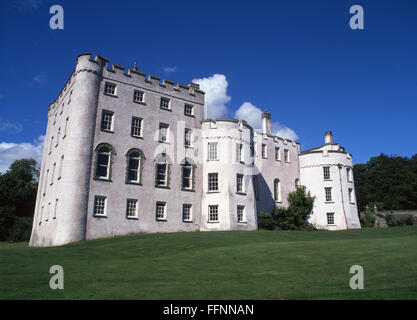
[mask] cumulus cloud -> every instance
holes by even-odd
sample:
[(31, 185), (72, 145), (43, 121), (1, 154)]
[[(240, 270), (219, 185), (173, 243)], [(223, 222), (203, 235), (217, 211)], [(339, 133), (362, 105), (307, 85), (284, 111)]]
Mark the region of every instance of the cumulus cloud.
[(173, 66), (173, 67), (166, 66), (161, 69), (164, 71), (164, 72), (169, 74), (170, 73), (175, 73), (177, 71), (177, 67)]
[(225, 104), (232, 99), (227, 95), (227, 91), (228, 83), (226, 79), (225, 75), (219, 74), (215, 74), (210, 77), (197, 79), (193, 79), (192, 82), (200, 85), (200, 89), (206, 93), (205, 97), (205, 101), (207, 110), (207, 117), (215, 119), (220, 118), (226, 116), (227, 112), (227, 108)]
[(14, 143), (0, 142), (0, 172), (5, 173), (13, 161), (24, 158), (32, 158), (36, 160), (39, 166), (41, 161), (45, 136), (40, 136), (32, 142), (34, 143), (22, 142), (24, 143)]
[[(235, 113), (235, 117), (242, 120), (246, 120), (254, 129), (262, 129), (262, 121), (261, 116), (263, 112), (258, 108), (249, 102), (244, 102), (241, 106)], [(285, 138), (292, 140), (297, 140), (298, 138), (297, 134), (293, 130), (278, 122), (272, 122), (271, 125), (272, 134), (280, 137)]]

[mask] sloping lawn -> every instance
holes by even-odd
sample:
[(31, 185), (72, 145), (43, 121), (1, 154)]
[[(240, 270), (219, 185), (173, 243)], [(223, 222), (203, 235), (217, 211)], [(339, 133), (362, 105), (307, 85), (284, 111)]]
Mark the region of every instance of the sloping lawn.
[[(236, 232), (208, 232), (134, 235), (109, 239), (87, 241), (58, 247), (46, 248), (29, 248), (27, 243), (0, 243), (0, 299), (417, 299), (417, 227), (376, 228), (333, 232), (322, 231), (312, 232), (270, 231)], [(49, 270), (52, 265), (61, 265), (64, 269), (65, 290), (53, 290), (49, 288)], [(352, 290), (349, 286), (350, 275), (349, 270), (352, 265), (360, 265), (364, 268), (365, 290)]]

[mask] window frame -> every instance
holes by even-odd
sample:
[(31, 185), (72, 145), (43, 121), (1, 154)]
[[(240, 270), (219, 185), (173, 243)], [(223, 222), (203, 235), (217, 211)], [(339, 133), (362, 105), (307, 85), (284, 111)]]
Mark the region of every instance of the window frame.
[[(104, 132), (114, 133), (114, 112), (109, 110), (103, 109), (102, 109), (100, 125), (100, 130)], [(108, 116), (111, 115), (110, 125), (110, 129), (108, 129), (104, 127), (105, 121), (109, 122), (108, 121), (110, 120), (105, 120), (105, 116)]]
[[(208, 223), (218, 223), (219, 221), (219, 205), (208, 205)], [(212, 215), (215, 215), (216, 219), (212, 219)], [(215, 212), (211, 212), (211, 209), (216, 209)]]
[[(184, 105), (184, 115), (192, 117), (194, 117), (194, 105), (186, 103)], [(189, 108), (190, 106), (191, 112), (189, 113), (186, 112), (188, 106)]]
[[(93, 214), (93, 216), (96, 217), (107, 217), (107, 196), (94, 195)], [(97, 213), (96, 208), (97, 210), (97, 201), (100, 200), (104, 200), (104, 203), (101, 205), (103, 213)]]
[[(218, 172), (211, 172), (207, 174), (208, 180), (208, 192), (219, 192), (219, 185)], [(217, 179), (211, 179), (211, 177), (215, 178)], [(216, 186), (215, 190), (214, 187), (214, 186)]]
[[(139, 218), (138, 215), (138, 200), (136, 199), (130, 199), (130, 198), (126, 200), (126, 219), (132, 219), (137, 220)], [(134, 210), (135, 214), (133, 215), (129, 215), (131, 207), (130, 208), (129, 204), (134, 203), (135, 205)]]
[(328, 181), (332, 180), (331, 179), (330, 166), (323, 166), (323, 180)]
[[(155, 218), (158, 221), (167, 221), (167, 203), (164, 201), (156, 201)], [(161, 217), (160, 218), (159, 213), (158, 208), (162, 206), (163, 208), (163, 216)]]
[[(143, 104), (145, 103), (145, 92), (137, 89), (134, 89), (133, 94), (133, 102)], [(139, 100), (135, 99), (139, 96), (142, 98)]]
[[(114, 97), (117, 97), (117, 85), (114, 83), (106, 81), (104, 85), (104, 92), (102, 92), (106, 95)], [(112, 91), (114, 92), (108, 92), (108, 87), (114, 87)]]
[[(237, 223), (246, 223), (246, 221), (245, 206), (243, 205), (237, 205)], [(239, 212), (241, 208), (241, 213), (239, 213)]]
[[(182, 221), (185, 222), (191, 222), (193, 221), (192, 210), (192, 204), (187, 203), (183, 203), (182, 216)], [(188, 208), (189, 210), (189, 212), (187, 213), (189, 216), (187, 220), (186, 215), (185, 209)]]
[(332, 191), (332, 187), (327, 187), (323, 188), (325, 189), (325, 202), (331, 203), (332, 201), (333, 203)]
[[(131, 121), (131, 133), (130, 133), (132, 137), (137, 138), (143, 138), (143, 118), (135, 116), (132, 116)], [(138, 136), (136, 133), (135, 135), (135, 130), (137, 130), (138, 128), (137, 126), (134, 126), (135, 122), (135, 121), (139, 121), (139, 132)]]
[[(171, 99), (165, 97), (161, 97), (160, 102), (160, 109), (165, 110), (172, 110), (171, 107)], [(167, 102), (166, 105), (166, 107), (164, 106), (165, 104), (162, 102)]]
[(334, 212), (327, 212), (326, 215), (327, 221), (327, 225), (331, 226), (335, 225), (335, 219), (334, 214), (335, 216)]

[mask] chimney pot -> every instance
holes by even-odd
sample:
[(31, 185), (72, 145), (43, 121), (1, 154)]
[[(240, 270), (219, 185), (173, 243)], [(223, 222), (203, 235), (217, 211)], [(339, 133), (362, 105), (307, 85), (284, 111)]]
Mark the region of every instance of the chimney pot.
[(324, 135), (325, 135), (325, 144), (332, 144), (333, 142), (332, 132), (330, 131), (326, 131)]

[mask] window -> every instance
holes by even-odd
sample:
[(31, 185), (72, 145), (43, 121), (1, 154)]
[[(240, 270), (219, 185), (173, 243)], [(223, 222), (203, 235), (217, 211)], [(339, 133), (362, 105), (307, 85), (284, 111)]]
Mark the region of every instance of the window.
[(218, 205), (209, 205), (208, 220), (208, 222), (218, 222)]
[(192, 130), (190, 129), (185, 129), (184, 138), (184, 143), (185, 147), (191, 147), (192, 135)]
[(284, 160), (287, 164), (288, 163), (290, 162), (290, 158), (289, 151), (288, 149), (284, 149)]
[(113, 119), (114, 113), (110, 111), (104, 110), (102, 112), (101, 126), (101, 130), (104, 131), (108, 131), (112, 132), (113, 130)]
[(237, 174), (237, 192), (239, 193), (243, 193), (244, 191), (243, 187), (243, 183), (244, 175), (242, 174)]
[(157, 164), (157, 174), (156, 185), (159, 186), (167, 186), (167, 179), (168, 175), (167, 174), (168, 168), (168, 164), (164, 163), (162, 164)]
[(138, 205), (137, 207), (138, 201), (138, 200), (133, 199), (129, 199), (127, 200), (126, 209), (126, 217), (129, 218), (137, 218), (138, 216), (138, 211), (137, 213)]
[(56, 167), (56, 163), (54, 163), (53, 166), (51, 177), (51, 179), (50, 184), (52, 185), (54, 181)]
[(266, 144), (262, 144), (262, 158), (267, 158), (267, 148)]
[(323, 167), (323, 174), (324, 180), (330, 180), (330, 167)]
[(295, 188), (297, 189), (300, 185), (300, 181), (297, 177), (297, 179), (295, 179)]
[(185, 104), (184, 109), (184, 114), (190, 116), (194, 115), (193, 114), (193, 105), (187, 104)]
[(162, 142), (168, 142), (168, 130), (169, 126), (168, 124), (160, 123), (159, 128), (159, 141)]
[(44, 195), (46, 194), (47, 182), (48, 182), (49, 168), (46, 172), (46, 173), (44, 184), (44, 188), (43, 193)]
[(237, 222), (240, 223), (245, 222), (244, 212), (244, 208), (246, 207), (239, 205), (237, 207)]
[(64, 128), (64, 132), (63, 139), (66, 137), (67, 133), (69, 118), (68, 116), (66, 119), (65, 127)]
[(276, 161), (280, 161), (281, 159), (280, 153), (280, 149), (279, 147), (275, 147), (275, 159)]
[(156, 220), (166, 220), (166, 203), (164, 202), (157, 202), (156, 205)]
[(350, 203), (354, 203), (354, 199), (353, 188), (349, 188), (348, 191), (349, 197), (349, 201)]
[(331, 202), (332, 200), (332, 188), (330, 187), (326, 187), (325, 190), (325, 196), (326, 202)]
[(208, 176), (208, 191), (218, 191), (218, 173), (209, 173)]
[(183, 204), (183, 215), (182, 217), (183, 221), (192, 221), (192, 214), (191, 209), (192, 211), (192, 205), (190, 204)]
[(134, 137), (142, 137), (142, 125), (143, 119), (141, 118), (136, 117), (132, 117), (131, 128), (131, 135)]
[(106, 82), (105, 87), (104, 93), (110, 95), (116, 95), (116, 85), (111, 83)]
[(239, 162), (243, 162), (243, 144), (238, 144), (240, 143), (236, 144), (236, 161)]
[(62, 175), (64, 160), (64, 155), (62, 155), (60, 161), (59, 171), (58, 175), (58, 179), (61, 179)]
[(134, 102), (144, 102), (144, 92), (138, 90), (134, 90), (134, 94), (133, 98)]
[(327, 213), (327, 223), (328, 225), (332, 225), (336, 224), (334, 222), (334, 213)]
[(56, 199), (55, 202), (54, 210), (53, 215), (53, 219), (56, 219), (57, 211), (58, 203), (58, 199)]
[(186, 162), (182, 165), (182, 188), (186, 190), (192, 190), (193, 188), (192, 182), (193, 172), (193, 167), (188, 161), (184, 161)]
[(45, 216), (45, 221), (48, 221), (50, 216), (50, 211), (51, 203), (49, 202), (48, 204), (46, 218)]
[(57, 138), (55, 147), (57, 147), (58, 146), (61, 132), (61, 127), (59, 127), (58, 130), (57, 134)]
[(137, 149), (130, 149), (126, 155), (127, 159), (127, 173), (126, 178), (127, 176), (126, 182), (129, 183), (133, 183), (140, 184), (141, 182), (141, 171), (142, 161), (143, 155), (141, 151)]
[(348, 182), (352, 182), (351, 169), (352, 168), (347, 167), (346, 170), (347, 176), (347, 180)]
[(54, 139), (53, 135), (51, 138), (50, 146), (49, 155), (52, 151), (52, 148)]
[(43, 207), (42, 205), (39, 217), (39, 225), (41, 225), (44, 208), (44, 205)]
[(96, 169), (95, 178), (100, 179), (110, 179), (110, 170), (111, 158), (112, 150), (110, 146), (105, 144), (102, 144), (97, 147), (96, 152), (97, 153), (96, 160)]
[(215, 142), (210, 142), (212, 143), (208, 143), (208, 160), (217, 160), (217, 143)]
[(101, 196), (95, 196), (94, 205), (94, 209), (93, 214), (94, 212), (94, 216), (105, 216), (106, 214), (106, 207), (107, 197)]
[(279, 179), (275, 179), (274, 182), (274, 199), (276, 202), (280, 202), (282, 201), (281, 196), (281, 184)]
[(161, 109), (165, 109), (169, 110), (170, 108), (170, 100), (167, 98), (162, 97), (160, 103), (160, 107)]

